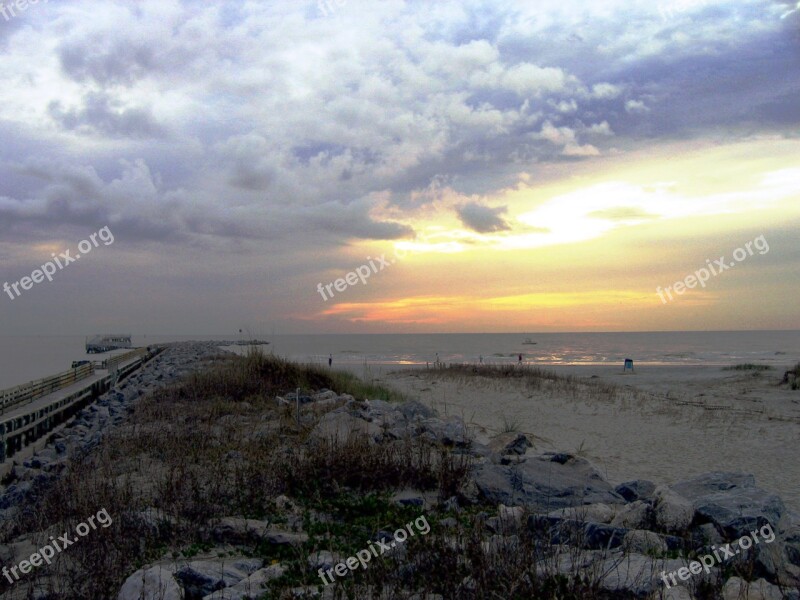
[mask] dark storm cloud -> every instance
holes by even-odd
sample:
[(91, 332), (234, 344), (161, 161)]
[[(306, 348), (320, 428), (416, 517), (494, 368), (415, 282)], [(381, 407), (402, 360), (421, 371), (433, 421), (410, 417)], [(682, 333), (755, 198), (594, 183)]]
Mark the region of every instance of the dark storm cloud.
[(48, 108), (51, 117), (59, 123), (64, 129), (93, 134), (104, 134), (113, 137), (153, 138), (165, 135), (165, 131), (157, 122), (149, 110), (141, 108), (124, 108), (103, 93), (90, 93), (84, 100), (84, 104), (80, 109), (64, 110), (59, 101), (52, 101)]
[(476, 202), (473, 202), (457, 207), (457, 215), (464, 225), (476, 232), (481, 233), (489, 233), (508, 230), (511, 228), (502, 216), (508, 211), (506, 206), (494, 208), (482, 205)]

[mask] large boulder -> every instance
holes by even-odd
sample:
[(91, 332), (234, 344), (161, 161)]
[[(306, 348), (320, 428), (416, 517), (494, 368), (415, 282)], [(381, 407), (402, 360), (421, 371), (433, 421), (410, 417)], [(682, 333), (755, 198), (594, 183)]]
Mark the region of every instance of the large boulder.
[(620, 484), (614, 490), (623, 497), (626, 501), (631, 502), (639, 500), (646, 500), (651, 499), (657, 486), (651, 481), (647, 480), (635, 480)]
[(204, 597), (203, 600), (245, 600), (261, 598), (264, 594), (266, 584), (275, 579), (282, 577), (287, 570), (280, 564), (276, 564), (269, 567), (261, 569), (253, 573), (233, 586), (214, 592)]
[(183, 600), (184, 596), (181, 587), (173, 576), (173, 570), (164, 566), (156, 566), (138, 570), (127, 579), (120, 590), (116, 600)]
[(473, 479), (480, 497), (493, 504), (524, 505), (535, 511), (546, 512), (569, 507), (600, 503), (609, 504), (619, 504), (625, 501), (613, 489), (596, 468), (584, 459), (566, 454), (547, 453), (529, 459), (522, 463), (510, 466), (485, 463), (477, 466), (473, 471)]
[(669, 533), (673, 533), (682, 534), (689, 528), (693, 521), (695, 511), (692, 502), (677, 493), (671, 489), (666, 487), (659, 487), (655, 493), (655, 518), (656, 524), (660, 529)]
[(777, 529), (786, 511), (784, 504), (778, 496), (758, 488), (752, 475), (732, 473), (713, 472), (674, 484), (670, 489), (691, 502), (696, 513), (695, 517), (698, 523), (713, 523), (721, 533), (731, 539), (737, 539), (767, 524)]
[(733, 577), (727, 581), (722, 590), (722, 596), (723, 600), (783, 600), (784, 596), (781, 592), (779, 587), (773, 585), (762, 579), (755, 582), (747, 582), (737, 577)]

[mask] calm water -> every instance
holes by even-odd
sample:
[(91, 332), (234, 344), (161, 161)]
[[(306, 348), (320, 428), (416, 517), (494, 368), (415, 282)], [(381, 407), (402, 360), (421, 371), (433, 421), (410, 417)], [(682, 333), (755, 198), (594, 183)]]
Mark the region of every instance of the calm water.
[[(756, 331), (752, 332), (716, 332), (483, 334), (340, 335), (258, 336), (273, 341), (268, 350), (280, 355), (306, 362), (326, 363), (329, 355), (333, 355), (334, 365), (352, 368), (362, 364), (392, 366), (415, 365), (435, 361), (437, 354), (442, 362), (477, 362), (482, 354), (486, 363), (514, 363), (521, 352), (528, 363), (547, 365), (589, 365), (621, 363), (627, 357), (643, 365), (722, 365), (750, 362), (789, 366), (800, 361), (800, 331), (779, 332)], [(0, 390), (70, 368), (71, 361), (85, 358), (83, 336), (0, 336)], [(232, 336), (134, 336), (134, 344), (139, 345), (195, 339), (230, 340)], [(529, 337), (536, 345), (523, 344)]]

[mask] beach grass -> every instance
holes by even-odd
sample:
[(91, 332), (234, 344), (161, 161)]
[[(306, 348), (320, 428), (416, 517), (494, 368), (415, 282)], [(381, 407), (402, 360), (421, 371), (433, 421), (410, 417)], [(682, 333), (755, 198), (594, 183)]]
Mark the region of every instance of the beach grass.
[[(531, 525), (532, 514), (523, 509), (511, 536), (491, 535), (486, 521), (498, 508), (475, 500), (468, 490), (474, 457), (419, 436), (373, 443), (364, 435), (327, 439), (313, 436), (320, 417), (344, 401), (317, 410), (313, 403), (301, 407), (301, 419), (296, 420), (295, 405), (281, 406), (275, 400), (299, 388), (308, 393), (326, 388), (356, 397), (355, 411), (363, 398), (402, 398), (390, 389), (315, 365), (300, 365), (257, 352), (243, 357), (226, 357), (212, 363), (204, 371), (139, 400), (127, 422), (107, 434), (93, 451), (76, 456), (62, 475), (13, 521), (0, 522), (0, 545), (37, 530), (33, 543), (40, 548), (51, 534), (74, 529), (74, 525), (104, 506), (115, 521), (114, 527), (98, 530), (50, 567), (53, 585), (48, 599), (114, 598), (126, 577), (139, 568), (158, 562), (167, 568), (189, 558), (250, 556), (286, 566), (286, 573), (259, 592), (261, 600), (309, 597), (290, 590), (302, 585), (322, 591), (317, 571), (308, 567), (320, 550), (342, 557), (352, 556), (383, 531), (392, 531), (424, 514), (431, 525), (430, 534), (410, 539), (398, 556), (385, 556), (335, 583), (330, 598), (407, 598), (410, 588), (421, 597), (436, 593), (446, 600), (491, 598), (559, 600), (605, 600), (614, 597), (601, 590), (598, 581), (607, 574), (596, 565), (585, 569), (580, 538), (573, 547), (546, 542), (557, 533)], [(616, 394), (616, 386), (564, 376), (537, 368), (460, 365), (436, 369), (435, 377), (464, 378), (471, 383), (511, 379), (558, 392)], [(220, 547), (215, 531), (222, 518), (260, 519), (288, 532), (299, 522), (309, 539), (296, 545), (278, 545), (263, 540)], [(425, 506), (401, 506), (391, 498), (395, 492), (411, 489), (432, 498)], [(520, 427), (510, 419), (505, 423), (509, 432)], [(586, 445), (581, 442), (575, 453), (586, 454)]]

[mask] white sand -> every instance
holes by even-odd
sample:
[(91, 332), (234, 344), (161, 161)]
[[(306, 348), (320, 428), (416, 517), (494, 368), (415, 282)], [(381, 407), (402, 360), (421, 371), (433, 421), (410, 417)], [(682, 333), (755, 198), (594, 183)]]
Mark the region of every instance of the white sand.
[(594, 462), (613, 483), (642, 478), (665, 484), (713, 470), (753, 473), (759, 486), (779, 494), (792, 511), (800, 511), (800, 392), (777, 386), (783, 372), (773, 371), (754, 378), (751, 372), (722, 371), (720, 367), (640, 367), (635, 374), (622, 374), (620, 367), (552, 367), (558, 373), (575, 375), (588, 382), (598, 381), (616, 384), (630, 391), (613, 402), (583, 390), (577, 394), (549, 389), (527, 389), (521, 381), (468, 377), (455, 379), (431, 372), (397, 372), (383, 377), (384, 381), (444, 413), (462, 415), (466, 421), (497, 433), (507, 421), (529, 436), (539, 451), (555, 450), (578, 453)]

